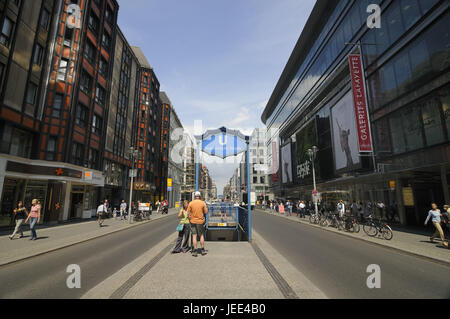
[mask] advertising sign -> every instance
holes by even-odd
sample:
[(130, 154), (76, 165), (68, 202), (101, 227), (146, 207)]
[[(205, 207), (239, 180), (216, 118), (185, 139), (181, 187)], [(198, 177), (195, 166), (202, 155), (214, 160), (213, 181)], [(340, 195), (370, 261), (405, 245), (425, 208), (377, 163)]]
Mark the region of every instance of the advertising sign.
[(366, 95), (364, 83), (364, 76), (360, 54), (351, 54), (349, 57), (350, 72), (352, 83), (352, 87), (354, 110), (356, 117), (356, 124), (358, 140), (358, 152), (371, 152), (373, 151), (370, 128), (370, 122), (368, 113)]
[(350, 90), (331, 110), (335, 162), (335, 166), (336, 170), (349, 169), (360, 163), (358, 148), (358, 140), (354, 109), (352, 99), (352, 93)]
[(172, 187), (172, 178), (168, 178), (167, 181), (167, 185), (168, 187)]
[[(296, 134), (296, 148), (295, 163), (296, 167), (295, 172), (296, 172), (295, 177), (296, 183), (300, 184), (304, 184), (312, 182), (312, 164), (307, 154), (307, 150), (318, 144), (317, 143), (317, 138), (315, 121), (312, 121), (309, 123)], [(316, 161), (316, 173), (319, 173), (319, 168)]]
[(293, 181), (292, 174), (292, 170), (291, 149), (291, 145), (290, 143), (281, 148), (282, 158), (281, 164), (282, 162), (282, 180), (283, 184), (290, 183), (294, 182)]
[(279, 166), (278, 161), (278, 145), (276, 141), (273, 141), (272, 144), (272, 182), (276, 183), (277, 181), (278, 183), (278, 170)]

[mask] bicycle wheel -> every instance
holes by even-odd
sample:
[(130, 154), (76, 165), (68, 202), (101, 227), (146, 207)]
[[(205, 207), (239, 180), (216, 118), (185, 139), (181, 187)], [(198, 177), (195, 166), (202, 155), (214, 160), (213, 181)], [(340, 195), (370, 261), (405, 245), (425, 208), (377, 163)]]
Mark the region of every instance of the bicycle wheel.
[(309, 217), (309, 221), (310, 223), (314, 223), (314, 215), (311, 214)]
[(341, 220), (337, 220), (337, 229), (340, 231), (344, 230), (345, 226), (343, 221)]
[(364, 232), (369, 236), (374, 237), (376, 236), (378, 232), (377, 228), (375, 224), (371, 222), (368, 223), (363, 226), (363, 228)]
[(360, 227), (359, 223), (356, 222), (351, 225), (353, 225), (352, 229), (353, 227), (353, 232), (355, 233), (359, 233), (360, 231)]
[(328, 219), (326, 218), (324, 218), (320, 220), (320, 226), (325, 227), (329, 226), (328, 225)]
[(381, 228), (381, 232), (382, 234), (384, 239), (389, 240), (391, 240), (393, 237), (393, 233), (389, 226), (385, 225)]

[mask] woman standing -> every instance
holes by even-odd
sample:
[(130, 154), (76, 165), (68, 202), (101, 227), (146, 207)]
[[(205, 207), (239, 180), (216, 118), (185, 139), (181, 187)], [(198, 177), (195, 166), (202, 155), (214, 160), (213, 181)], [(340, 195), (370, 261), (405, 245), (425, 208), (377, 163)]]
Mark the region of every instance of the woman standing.
[(432, 208), (428, 213), (428, 215), (425, 221), (424, 225), (427, 225), (428, 222), (431, 217), (432, 221), (432, 222), (436, 229), (436, 230), (430, 238), (430, 241), (433, 242), (435, 238), (439, 235), (441, 237), (442, 243), (445, 247), (448, 247), (448, 243), (445, 239), (443, 231), (440, 222), (441, 224), (441, 218), (442, 214), (438, 208), (436, 203), (432, 203)]
[(33, 199), (32, 201), (32, 205), (30, 211), (30, 213), (27, 218), (25, 222), (26, 224), (30, 219), (30, 224), (31, 236), (30, 240), (36, 240), (37, 236), (35, 228), (36, 224), (40, 222), (41, 211), (41, 207), (38, 200), (37, 199)]
[(285, 212), (285, 208), (283, 202), (281, 201), (279, 205), (279, 213), (284, 215)]
[(177, 241), (175, 247), (172, 252), (173, 254), (182, 252), (185, 253), (190, 250), (189, 240), (190, 236), (190, 224), (187, 211), (189, 203), (187, 200), (184, 200), (182, 208), (178, 214), (178, 218), (180, 221), (178, 228), (178, 236)]
[(15, 223), (16, 224), (15, 229), (13, 233), (9, 238), (12, 240), (19, 231), (21, 235), (19, 238), (23, 237), (22, 225), (25, 220), (26, 220), (28, 216), (28, 212), (24, 206), (23, 208), (23, 204), (22, 201), (19, 201), (16, 209), (13, 210)]

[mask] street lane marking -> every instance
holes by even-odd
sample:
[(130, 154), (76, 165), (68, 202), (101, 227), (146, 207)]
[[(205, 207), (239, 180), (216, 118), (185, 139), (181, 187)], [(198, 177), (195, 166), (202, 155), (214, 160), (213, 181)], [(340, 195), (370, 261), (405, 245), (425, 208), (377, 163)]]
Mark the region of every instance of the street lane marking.
[(132, 287), (157, 264), (162, 258), (170, 252), (175, 244), (175, 241), (172, 241), (169, 245), (164, 248), (161, 252), (152, 259), (117, 289), (114, 292), (110, 297), (110, 299), (122, 299)]
[(291, 287), (287, 282), (268, 259), (258, 245), (254, 243), (251, 244), (256, 254), (268, 272), (283, 295), (287, 299), (300, 299)]

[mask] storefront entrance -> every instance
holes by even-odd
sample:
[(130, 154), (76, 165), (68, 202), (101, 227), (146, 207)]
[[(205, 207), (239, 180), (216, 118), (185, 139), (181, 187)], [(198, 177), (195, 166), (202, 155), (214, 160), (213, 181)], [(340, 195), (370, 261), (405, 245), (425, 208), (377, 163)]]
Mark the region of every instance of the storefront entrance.
[(70, 210), (69, 219), (73, 219), (82, 218), (83, 216), (83, 207), (85, 190), (83, 185), (74, 185), (72, 188), (70, 204)]

